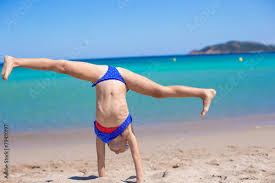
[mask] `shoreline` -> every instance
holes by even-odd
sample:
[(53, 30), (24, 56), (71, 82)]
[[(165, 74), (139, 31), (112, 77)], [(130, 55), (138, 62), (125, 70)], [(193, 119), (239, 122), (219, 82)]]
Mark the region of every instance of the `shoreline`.
[[(202, 118), (194, 119), (186, 119), (183, 121), (178, 119), (172, 120), (163, 120), (159, 119), (151, 120), (146, 123), (145, 123), (143, 119), (141, 124), (138, 122), (141, 120), (133, 120), (135, 127), (142, 128), (152, 127), (159, 126), (164, 126), (162, 127), (169, 126), (165, 124), (168, 124), (175, 125), (195, 123), (198, 124), (202, 124), (205, 122), (209, 123), (208, 122), (212, 123), (217, 122), (217, 123), (224, 122), (228, 123), (229, 126), (230, 120), (234, 122), (239, 121), (246, 122), (247, 119), (251, 120), (255, 123), (254, 125), (259, 122), (259, 125), (262, 125), (260, 121), (268, 121), (268, 118), (271, 122), (275, 117), (275, 113), (260, 113), (258, 114), (248, 114), (240, 115), (211, 117), (209, 120), (208, 117), (201, 119)], [(46, 126), (48, 127), (41, 129), (43, 128), (24, 129), (16, 130), (11, 124), (12, 128), (11, 130), (9, 127), (9, 133), (12, 134), (22, 134), (20, 135), (29, 134), (35, 134), (49, 132), (55, 132), (72, 131), (72, 132), (84, 129), (91, 128), (93, 133), (93, 120), (89, 120), (89, 121), (84, 124), (82, 122), (79, 128), (79, 126), (62, 126), (54, 127)], [(0, 133), (0, 135), (2, 135), (4, 130), (5, 129), (1, 128)], [(245, 125), (245, 123), (241, 123), (241, 125)], [(6, 124), (11, 125), (8, 123), (4, 123)], [(271, 124), (275, 124), (275, 121), (274, 123)]]
[[(153, 132), (153, 134), (161, 134), (166, 133), (167, 135), (171, 134), (180, 133), (184, 132), (185, 136), (216, 133), (231, 131), (237, 131), (244, 128), (258, 126), (275, 125), (275, 113), (268, 113), (266, 114), (261, 114), (230, 117), (223, 118), (221, 117), (215, 119), (211, 119), (191, 120), (182, 122), (180, 121), (173, 121), (165, 122), (161, 121), (158, 123), (141, 124), (137, 124), (133, 120), (133, 126), (135, 131), (137, 131), (137, 135), (139, 134), (147, 136)], [(94, 137), (93, 123), (88, 123), (91, 124), (84, 128), (83, 127), (77, 128), (70, 127), (66, 128), (46, 129), (42, 129), (31, 131), (13, 131), (8, 133), (12, 138), (21, 140), (25, 137), (29, 137), (36, 136), (36, 137), (43, 136), (44, 139), (49, 135), (55, 137), (70, 136), (76, 134), (85, 134), (86, 137), (91, 135)], [(0, 136), (3, 136), (3, 131), (1, 131)]]

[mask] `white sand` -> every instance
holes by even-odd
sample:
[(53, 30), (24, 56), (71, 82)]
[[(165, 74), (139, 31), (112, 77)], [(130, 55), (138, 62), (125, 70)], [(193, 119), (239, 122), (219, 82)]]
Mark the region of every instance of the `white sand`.
[[(136, 133), (139, 141), (145, 174), (145, 182), (150, 183), (155, 183), (159, 182), (164, 183), (216, 183), (236, 183), (240, 182), (249, 183), (275, 183), (275, 126), (271, 125), (261, 125), (239, 128), (233, 128), (229, 131), (225, 132), (203, 134), (199, 133), (207, 123), (204, 121), (202, 125), (196, 124), (193, 130), (198, 132), (191, 135), (189, 130), (190, 124), (179, 125), (183, 128), (181, 129), (177, 126), (170, 125), (170, 129), (166, 129), (163, 133), (159, 130), (154, 133), (147, 133), (146, 130), (137, 129)], [(56, 182), (60, 183), (75, 182), (107, 183), (114, 182), (135, 182), (135, 171), (131, 156), (130, 151), (117, 155), (107, 150), (106, 153), (106, 177), (102, 178), (97, 178), (97, 169), (94, 139), (91, 129), (81, 129), (81, 132), (77, 130), (59, 133), (54, 132), (44, 133), (17, 135), (11, 135), (10, 140), (10, 146), (9, 179), (7, 182), (2, 171), (0, 182), (25, 183)], [(265, 116), (262, 120), (270, 120), (275, 119), (273, 115), (269, 116)], [(245, 118), (251, 121), (258, 118)], [(0, 159), (3, 163), (3, 152)], [(180, 131), (185, 132), (180, 135)]]

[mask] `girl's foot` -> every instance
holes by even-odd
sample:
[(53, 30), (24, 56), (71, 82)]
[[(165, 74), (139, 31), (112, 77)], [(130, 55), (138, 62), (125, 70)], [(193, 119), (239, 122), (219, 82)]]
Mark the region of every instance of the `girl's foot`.
[(8, 77), (10, 74), (12, 70), (15, 66), (14, 61), (14, 57), (9, 56), (5, 56), (4, 59), (4, 63), (1, 74), (3, 81), (7, 81)]
[(200, 117), (203, 117), (208, 111), (211, 103), (216, 94), (216, 90), (212, 89), (207, 89), (205, 90), (205, 94), (202, 98), (203, 102), (203, 110), (200, 115)]

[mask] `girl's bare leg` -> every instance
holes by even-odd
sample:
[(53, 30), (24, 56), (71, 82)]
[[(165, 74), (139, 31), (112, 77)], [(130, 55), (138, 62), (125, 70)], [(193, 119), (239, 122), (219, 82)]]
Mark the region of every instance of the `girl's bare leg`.
[(118, 67), (118, 69), (127, 84), (127, 86), (129, 89), (139, 93), (145, 95), (151, 96), (157, 98), (180, 97), (197, 97), (202, 99), (203, 101), (203, 109), (200, 116), (202, 117), (208, 112), (211, 102), (215, 96), (217, 92), (213, 89), (209, 89), (195, 88), (181, 85), (171, 86), (163, 86), (145, 77), (138, 74), (132, 72), (126, 69)]
[(53, 71), (59, 73), (66, 74), (76, 78), (88, 81), (96, 82), (107, 70), (107, 66), (91, 64), (91, 63), (73, 61), (61, 60), (53, 60), (45, 58), (16, 58), (9, 56), (5, 56), (4, 60), (4, 64), (1, 75), (3, 80), (6, 81), (12, 70), (16, 67), (23, 67), (32, 69), (36, 70)]
[[(23, 67), (37, 70), (54, 71), (54, 72), (66, 74), (79, 79), (95, 82), (107, 71), (108, 67), (106, 66), (97, 65), (83, 62), (60, 60), (53, 60), (44, 58), (34, 59), (16, 58), (8, 56), (5, 56), (4, 64), (1, 75), (3, 80), (6, 81), (11, 72), (13, 68), (18, 67)], [(177, 97), (200, 97), (203, 101), (203, 109), (201, 113), (201, 118), (208, 112), (212, 99), (216, 96), (216, 91), (213, 89), (205, 89), (189, 87), (181, 85), (175, 86), (163, 86), (156, 83), (147, 78), (123, 68), (118, 68), (126, 83), (128, 88), (138, 93), (158, 98)]]

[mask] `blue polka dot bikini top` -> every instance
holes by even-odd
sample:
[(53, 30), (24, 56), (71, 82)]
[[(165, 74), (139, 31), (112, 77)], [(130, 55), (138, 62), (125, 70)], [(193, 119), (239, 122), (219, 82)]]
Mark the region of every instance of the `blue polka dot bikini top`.
[(118, 70), (114, 67), (108, 65), (108, 69), (104, 76), (103, 76), (95, 83), (93, 83), (92, 87), (96, 86), (99, 83), (103, 81), (110, 80), (118, 80), (122, 82), (126, 85), (127, 91), (129, 90), (126, 84), (126, 83), (121, 75)]

